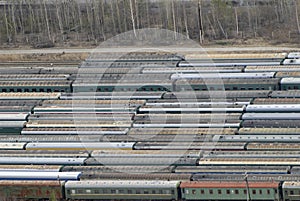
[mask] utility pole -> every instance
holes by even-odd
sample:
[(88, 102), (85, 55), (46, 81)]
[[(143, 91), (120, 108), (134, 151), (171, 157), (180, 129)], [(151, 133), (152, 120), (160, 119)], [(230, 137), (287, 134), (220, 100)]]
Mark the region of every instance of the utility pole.
[(251, 196), (249, 187), (248, 178), (247, 172), (244, 179), (246, 183), (247, 193), (247, 201), (251, 201)]

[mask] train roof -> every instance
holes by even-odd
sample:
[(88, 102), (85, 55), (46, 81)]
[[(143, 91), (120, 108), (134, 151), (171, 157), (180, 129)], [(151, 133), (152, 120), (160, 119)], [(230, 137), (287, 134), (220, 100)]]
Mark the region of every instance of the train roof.
[(60, 97), (61, 95), (61, 93), (47, 93), (41, 92), (35, 93), (37, 92), (31, 93), (32, 92), (23, 93), (17, 92), (19, 93), (15, 93), (9, 92), (11, 93), (0, 93), (0, 99), (3, 100), (21, 100), (19, 99), (25, 100), (29, 100), (52, 99), (56, 99)]
[(300, 84), (300, 78), (296, 77), (286, 77), (281, 79), (281, 84)]
[(39, 187), (43, 186), (48, 187), (60, 187), (62, 183), (62, 181), (43, 181), (35, 180), (31, 181), (17, 180), (12, 180), (14, 181), (8, 180), (0, 180), (0, 186), (8, 187), (9, 186), (14, 186), (35, 187)]
[(300, 132), (300, 128), (252, 128), (247, 127), (243, 128), (240, 128), (238, 132), (239, 132), (240, 135), (247, 134), (280, 134), (280, 135), (284, 133), (284, 134), (288, 135), (293, 134), (299, 134)]
[(194, 181), (188, 182), (182, 181), (180, 187), (183, 188), (245, 188), (245, 189), (249, 187), (250, 188), (275, 188), (277, 189), (279, 185), (279, 182), (248, 182), (248, 184), (245, 182), (234, 182), (230, 181), (222, 182), (204, 181)]
[(158, 180), (150, 181), (143, 180), (139, 181), (135, 180), (114, 180), (116, 181), (108, 180), (95, 180), (91, 181), (68, 181), (65, 185), (66, 188), (91, 188), (95, 187), (102, 188), (153, 188), (158, 189), (171, 188), (175, 188), (179, 185), (180, 181), (162, 181)]
[(82, 99), (80, 100), (89, 99), (95, 100), (106, 99), (123, 99), (127, 100), (132, 99), (161, 99), (164, 92), (154, 92), (156, 91), (149, 92), (137, 91), (133, 93), (131, 92), (93, 92), (95, 93), (89, 92), (67, 93), (63, 93), (60, 98), (60, 99), (64, 100), (75, 99)]
[(248, 66), (245, 68), (245, 72), (276, 72), (278, 71), (283, 72), (300, 71), (300, 65), (287, 65), (289, 66), (279, 65), (279, 64), (277, 65), (260, 66)]
[(284, 190), (285, 189), (293, 189), (297, 188), (297, 190), (300, 186), (300, 182), (296, 181), (287, 181), (285, 182), (284, 182), (282, 186)]
[(25, 86), (31, 87), (32, 86), (70, 86), (71, 82), (72, 81), (0, 81), (0, 86), (18, 87)]
[(298, 90), (288, 90), (286, 91), (273, 91), (270, 93), (270, 97), (275, 98), (299, 98), (300, 96), (300, 91)]

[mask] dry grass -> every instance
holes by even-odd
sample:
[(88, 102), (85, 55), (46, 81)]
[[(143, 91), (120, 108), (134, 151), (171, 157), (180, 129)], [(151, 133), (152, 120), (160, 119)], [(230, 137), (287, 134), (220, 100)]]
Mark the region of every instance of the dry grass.
[(88, 53), (72, 53), (52, 54), (47, 54), (41, 53), (39, 54), (9, 54), (1, 55), (0, 53), (0, 62), (8, 62), (19, 61), (17, 62), (26, 61), (39, 61), (43, 62), (50, 61), (60, 62), (73, 61), (80, 61), (84, 60), (88, 57)]

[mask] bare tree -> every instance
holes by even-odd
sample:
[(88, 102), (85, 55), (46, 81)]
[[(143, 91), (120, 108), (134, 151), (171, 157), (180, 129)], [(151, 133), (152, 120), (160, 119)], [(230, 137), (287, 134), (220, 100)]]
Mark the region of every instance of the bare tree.
[(50, 41), (52, 41), (50, 29), (48, 15), (46, 4), (45, 0), (43, 0), (43, 3), (45, 15), (45, 19), (47, 31), (48, 37)]
[(7, 42), (11, 42), (11, 36), (9, 26), (10, 26), (8, 21), (7, 14), (7, 7), (9, 6), (5, 5), (4, 6), (4, 16), (5, 20), (6, 32)]
[(236, 24), (236, 36), (239, 36), (239, 23), (238, 16), (237, 7), (234, 7), (235, 18)]
[(175, 40), (177, 40), (177, 35), (176, 20), (175, 13), (174, 0), (171, 1), (172, 10), (172, 14), (173, 24), (173, 28)]
[(58, 21), (58, 24), (61, 36), (63, 41), (65, 40), (64, 35), (63, 25), (60, 13), (60, 7), (59, 2), (60, 1), (56, 0), (55, 4), (56, 6), (56, 13)]
[(189, 37), (189, 33), (188, 20), (186, 12), (186, 4), (185, 3), (181, 3), (184, 5), (182, 5), (184, 18), (184, 22), (186, 34), (187, 39), (191, 38)]
[(300, 34), (300, 26), (299, 22), (298, 7), (298, 3), (297, 2), (299, 1), (295, 0), (294, 0), (295, 8), (296, 23), (297, 23), (298, 34)]
[(132, 0), (129, 0), (130, 6), (131, 18), (133, 31), (136, 38), (137, 37), (135, 23), (134, 14)]
[(202, 44), (204, 40), (203, 24), (202, 21), (203, 21), (202, 14), (202, 1), (200, 0), (198, 0), (197, 8), (198, 14), (198, 20), (199, 36), (199, 40), (200, 44)]

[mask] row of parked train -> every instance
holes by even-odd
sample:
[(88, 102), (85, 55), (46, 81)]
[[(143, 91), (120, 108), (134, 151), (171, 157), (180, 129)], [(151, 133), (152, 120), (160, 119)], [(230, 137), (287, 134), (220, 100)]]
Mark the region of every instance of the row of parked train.
[(6, 68), (0, 67), (0, 92), (75, 92), (84, 91), (89, 92), (134, 91), (166, 91), (207, 90), (211, 91), (218, 90), (276, 90), (299, 89), (299, 76), (300, 69), (299, 65), (286, 65), (291, 63), (297, 64), (298, 60), (297, 53), (287, 55), (286, 61), (294, 61), (292, 62), (283, 62), (283, 66), (272, 62), (244, 63), (214, 63), (211, 67), (209, 63), (191, 63), (184, 61), (181, 57), (174, 55), (171, 57), (165, 55), (157, 59), (133, 60), (118, 60), (112, 63), (101, 61), (95, 59), (82, 62), (80, 69), (76, 66), (46, 68), (40, 67), (16, 67)]
[[(113, 81), (109, 81), (107, 82), (100, 77), (95, 79), (88, 76), (84, 79), (78, 79), (74, 81), (69, 80), (57, 81), (7, 81), (12, 79), (8, 77), (6, 81), (0, 81), (0, 92), (110, 92), (114, 91), (117, 92), (128, 91), (132, 92), (139, 91), (200, 91), (239, 90), (284, 90), (299, 89), (299, 77), (267, 78), (259, 78), (260, 73), (256, 73), (249, 75), (253, 78), (247, 78), (247, 73), (241, 73), (241, 75), (234, 75), (237, 73), (225, 72), (220, 75), (229, 73), (231, 75), (224, 78), (218, 74), (214, 77), (205, 78), (206, 75), (194, 73), (191, 77), (197, 76), (197, 78), (187, 78), (186, 76), (176, 75), (176, 80), (168, 80), (165, 78), (160, 78), (159, 74), (140, 74), (132, 76), (126, 75)], [(296, 71), (300, 71), (299, 67)], [(204, 78), (198, 78), (200, 77), (204, 76)], [(228, 77), (234, 77), (232, 78), (227, 78)]]
[(194, 182), (186, 181), (170, 181), (152, 180), (146, 181), (128, 180), (124, 181), (100, 180), (94, 180), (92, 181), (69, 181), (65, 182), (55, 181), (0, 181), (0, 193), (2, 198), (7, 199), (11, 199), (19, 197), (26, 199), (44, 199), (61, 200), (65, 199), (78, 200), (93, 200), (97, 199), (106, 200), (236, 200), (270, 200), (274, 201), (285, 200), (300, 200), (299, 191), (299, 182), (248, 182), (247, 180), (239, 182), (230, 181), (228, 182), (216, 182), (198, 181)]
[[(299, 162), (300, 141), (298, 125), (299, 102), (300, 94), (297, 83), (299, 77), (300, 67), (279, 61), (240, 62), (228, 63), (218, 60), (214, 66), (206, 62), (190, 61), (196, 64), (192, 67), (180, 57), (174, 55), (158, 57), (150, 55), (149, 59), (139, 59), (129, 58), (113, 62), (88, 59), (79, 67), (43, 67), (35, 66), (31, 68), (21, 67), (1, 68), (0, 84), (4, 87), (0, 96), (0, 122), (2, 129), (0, 137), (0, 196), (8, 199), (93, 200), (244, 200), (299, 200)], [(284, 61), (296, 64), (298, 57), (289, 55)], [(76, 93), (61, 93), (63, 91)]]

